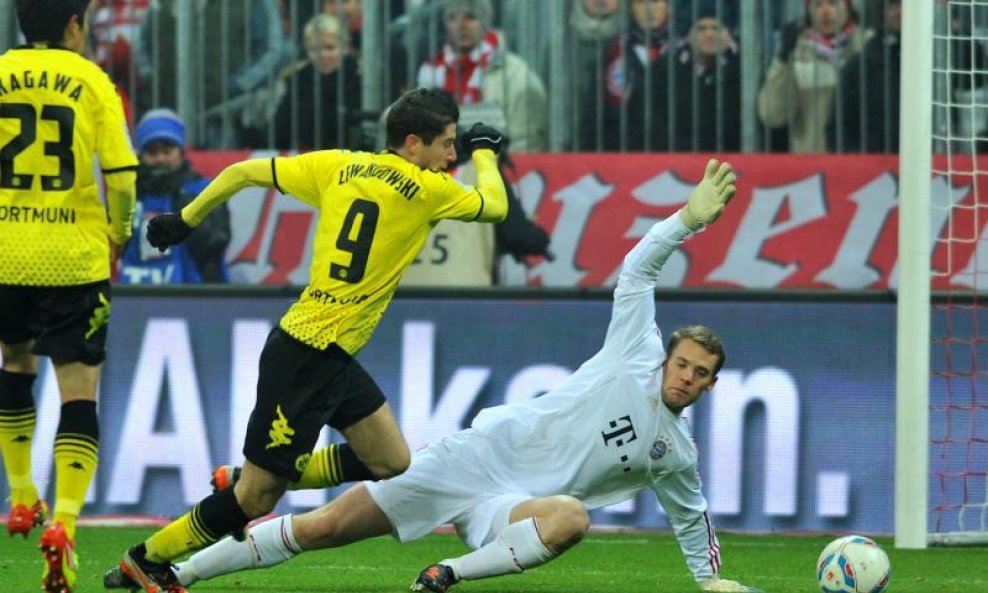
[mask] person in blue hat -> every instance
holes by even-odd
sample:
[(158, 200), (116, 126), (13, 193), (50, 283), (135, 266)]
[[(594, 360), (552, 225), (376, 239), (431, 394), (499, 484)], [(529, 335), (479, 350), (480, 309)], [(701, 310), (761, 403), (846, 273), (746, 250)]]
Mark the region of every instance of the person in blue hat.
[[(211, 181), (192, 169), (185, 152), (186, 143), (185, 124), (173, 110), (161, 108), (147, 112), (137, 126), (135, 135), (140, 161), (137, 176), (137, 214), (134, 218), (134, 236), (144, 236), (147, 221), (159, 214), (180, 210), (194, 199)], [(121, 260), (119, 282), (127, 284), (220, 283), (229, 282), (225, 254), (231, 238), (229, 210), (223, 205), (210, 213), (203, 222), (200, 231), (183, 244), (173, 246), (163, 252), (151, 247), (145, 240), (129, 241)]]

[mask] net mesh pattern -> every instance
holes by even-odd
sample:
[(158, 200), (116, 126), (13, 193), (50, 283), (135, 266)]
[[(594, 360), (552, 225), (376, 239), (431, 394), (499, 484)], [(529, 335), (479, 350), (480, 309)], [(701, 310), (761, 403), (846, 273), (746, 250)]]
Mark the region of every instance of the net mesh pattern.
[(988, 294), (983, 293), (988, 285), (988, 156), (984, 156), (988, 145), (988, 0), (952, 0), (938, 2), (934, 10), (933, 113), (931, 219), (933, 235), (932, 280), (935, 297), (932, 313), (930, 417), (930, 529), (931, 533), (988, 532)]

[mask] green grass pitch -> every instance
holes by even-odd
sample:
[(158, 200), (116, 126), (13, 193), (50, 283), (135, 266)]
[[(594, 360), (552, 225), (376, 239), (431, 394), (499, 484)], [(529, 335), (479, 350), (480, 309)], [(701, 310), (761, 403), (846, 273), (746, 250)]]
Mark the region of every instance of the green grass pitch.
[[(670, 593), (699, 591), (689, 575), (674, 538), (670, 533), (592, 533), (583, 542), (552, 563), (523, 574), (462, 583), (452, 590), (466, 593), (523, 592), (540, 593)], [(465, 548), (454, 535), (437, 534), (404, 546), (384, 537), (343, 548), (308, 553), (276, 568), (230, 575), (196, 585), (189, 590), (217, 593), (252, 592), (303, 593), (364, 592), (404, 592), (422, 567), (445, 557), (465, 553)], [(721, 534), (723, 575), (762, 588), (768, 593), (817, 592), (813, 568), (818, 554), (830, 536), (758, 536)], [(921, 551), (894, 550), (888, 539), (879, 539), (891, 558), (892, 578), (888, 591), (895, 593), (967, 592), (988, 591), (988, 551), (982, 548), (933, 549)], [(82, 527), (78, 535), (81, 569), (76, 593), (102, 592), (101, 574), (117, 562), (125, 549), (152, 533), (147, 529)], [(0, 593), (36, 592), (40, 589), (41, 559), (36, 547), (39, 530), (35, 530), (28, 541), (8, 538), (4, 530), (0, 534)]]

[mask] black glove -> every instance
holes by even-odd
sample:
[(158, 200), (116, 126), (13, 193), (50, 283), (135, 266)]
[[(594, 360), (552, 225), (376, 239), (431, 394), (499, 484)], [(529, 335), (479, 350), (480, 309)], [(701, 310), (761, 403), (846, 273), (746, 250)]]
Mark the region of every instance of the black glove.
[(461, 144), (465, 150), (471, 153), (475, 150), (482, 149), (489, 149), (498, 154), (505, 142), (505, 138), (503, 134), (493, 127), (485, 125), (481, 122), (477, 122), (470, 129), (463, 133), (460, 138)]
[(147, 223), (147, 239), (152, 246), (163, 252), (170, 246), (180, 243), (186, 239), (193, 230), (181, 217), (180, 213), (168, 213), (155, 216)]
[(802, 33), (802, 28), (799, 23), (794, 21), (783, 25), (780, 31), (780, 43), (777, 55), (781, 62), (786, 63), (790, 58)]

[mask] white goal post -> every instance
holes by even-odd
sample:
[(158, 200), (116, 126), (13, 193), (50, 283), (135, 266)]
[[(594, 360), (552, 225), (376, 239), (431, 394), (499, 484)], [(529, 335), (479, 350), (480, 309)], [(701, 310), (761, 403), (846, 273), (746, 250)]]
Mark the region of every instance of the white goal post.
[[(932, 107), (933, 2), (903, 2), (900, 105), (899, 214), (898, 250), (899, 278), (897, 297), (895, 508), (895, 546), (899, 548), (925, 548), (927, 541), (928, 483), (928, 423), (930, 340), (930, 257), (928, 241), (915, 238), (930, 236), (930, 199)], [(904, 70), (907, 63), (918, 76), (909, 76)]]

